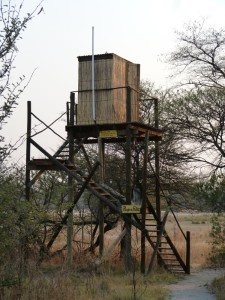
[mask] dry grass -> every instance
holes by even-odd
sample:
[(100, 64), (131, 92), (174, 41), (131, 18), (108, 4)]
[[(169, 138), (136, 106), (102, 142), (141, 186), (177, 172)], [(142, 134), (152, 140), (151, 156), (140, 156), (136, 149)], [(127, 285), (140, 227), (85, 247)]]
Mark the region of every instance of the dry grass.
[[(176, 215), (185, 234), (189, 230), (191, 234), (191, 268), (203, 267), (208, 265), (208, 259), (211, 249), (211, 241), (210, 237), (211, 225), (210, 221), (212, 216), (211, 214), (201, 213), (192, 214), (188, 213), (177, 213)], [(183, 259), (185, 260), (186, 254), (186, 246), (184, 238), (179, 229), (172, 216), (169, 216), (166, 226), (166, 229), (171, 239), (177, 248)], [(74, 244), (74, 253), (80, 253), (90, 245), (90, 228), (87, 228), (82, 231), (81, 229), (76, 232), (74, 236), (74, 241), (81, 241)], [(133, 256), (135, 256), (138, 262), (140, 259), (140, 246), (141, 238), (139, 230), (133, 229), (132, 232), (132, 240)], [(105, 234), (105, 248), (107, 249), (112, 242), (119, 235), (122, 230), (122, 226), (119, 224), (116, 228), (110, 231)], [(65, 245), (66, 237), (66, 232), (64, 231), (57, 240), (54, 246), (55, 250), (61, 248)], [(53, 263), (63, 263), (65, 259), (66, 251), (63, 251), (61, 254), (54, 258)], [(110, 259), (114, 261), (119, 259), (120, 247), (117, 246)], [(147, 256), (147, 262), (148, 264), (152, 251), (152, 249), (148, 242), (146, 242)], [(81, 255), (75, 256), (76, 264), (80, 266), (84, 263)], [(90, 257), (85, 259), (86, 261), (86, 266), (94, 261), (96, 257)]]
[(9, 300), (13, 299), (34, 300), (45, 300), (50, 299), (59, 300), (63, 299), (70, 300), (70, 299), (85, 300), (93, 299), (94, 300), (120, 300), (140, 299), (145, 300), (149, 299), (156, 300), (162, 300), (167, 298), (169, 292), (164, 287), (166, 283), (174, 283), (177, 279), (174, 275), (163, 272), (151, 274), (147, 279), (138, 273), (133, 273), (125, 275), (124, 273), (103, 272), (98, 274), (91, 272), (82, 273), (72, 270), (51, 268), (49, 269), (44, 269), (32, 273), (30, 277), (25, 280), (20, 287), (16, 286), (9, 288), (5, 288), (0, 295), (0, 299)]
[[(191, 237), (191, 267), (195, 268), (207, 266), (209, 262), (208, 261), (209, 255), (211, 251), (211, 242), (210, 233), (212, 225), (210, 224), (211, 214), (204, 214), (206, 213), (200, 214), (201, 213), (195, 214), (180, 213), (176, 215), (185, 234), (188, 231), (190, 231)], [(173, 219), (170, 217), (167, 223), (166, 229), (168, 232), (172, 240), (183, 257), (185, 257), (186, 250), (185, 247), (184, 239)]]
[[(83, 236), (83, 241), (78, 243), (74, 243), (74, 262), (72, 268), (68, 269), (65, 265), (65, 258), (66, 252), (64, 251), (50, 261), (44, 263), (40, 269), (31, 269), (27, 278), (22, 282), (20, 286), (15, 286), (8, 288), (0, 288), (0, 299), (8, 300), (15, 299), (31, 300), (64, 299), (68, 300), (73, 299), (79, 300), (98, 299), (116, 300), (137, 299), (155, 299), (162, 300), (168, 298), (168, 291), (164, 287), (168, 284), (176, 281), (179, 278), (173, 274), (169, 274), (162, 270), (155, 271), (145, 278), (139, 273), (140, 247), (140, 232), (133, 229), (132, 234), (133, 255), (135, 258), (135, 264), (132, 268), (133, 271), (129, 274), (124, 274), (124, 264), (119, 256), (120, 250), (118, 246), (109, 259), (100, 266), (96, 267), (96, 263), (97, 256), (89, 253), (83, 254), (83, 249), (87, 248), (90, 242), (90, 228), (76, 231), (74, 238), (78, 242)], [(192, 268), (205, 266), (211, 249), (209, 233), (211, 229), (210, 216), (205, 214), (189, 215), (191, 214), (178, 214), (178, 218), (184, 231), (191, 231), (191, 264)], [(173, 220), (169, 217), (166, 228), (172, 240), (184, 258), (186, 250), (183, 238)], [(113, 230), (105, 234), (105, 247), (107, 248), (118, 235), (121, 231), (121, 225)], [(57, 240), (55, 245), (55, 249), (64, 247), (66, 237), (66, 231), (63, 231)], [(147, 268), (152, 251), (151, 247), (147, 248), (148, 254), (146, 261)]]
[(225, 292), (224, 294), (225, 288), (225, 276), (222, 276), (222, 277), (214, 279), (210, 286), (210, 290), (214, 293), (216, 294), (216, 299), (221, 300), (225, 300)]

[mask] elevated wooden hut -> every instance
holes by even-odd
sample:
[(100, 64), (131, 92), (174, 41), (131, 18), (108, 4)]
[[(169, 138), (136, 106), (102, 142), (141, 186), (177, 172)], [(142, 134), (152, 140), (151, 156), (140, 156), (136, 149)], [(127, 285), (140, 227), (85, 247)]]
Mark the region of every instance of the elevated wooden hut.
[[(135, 64), (115, 54), (109, 53), (94, 56), (95, 100), (96, 124), (104, 124), (121, 123), (126, 122), (126, 111), (127, 107), (126, 103), (127, 99), (127, 87), (131, 87), (131, 95), (130, 99), (131, 103), (131, 121), (135, 122), (139, 122), (139, 93), (138, 95), (140, 80), (140, 64)], [(78, 95), (77, 118), (77, 125), (81, 125), (94, 124), (92, 109), (92, 55), (88, 56), (78, 56), (79, 66)]]

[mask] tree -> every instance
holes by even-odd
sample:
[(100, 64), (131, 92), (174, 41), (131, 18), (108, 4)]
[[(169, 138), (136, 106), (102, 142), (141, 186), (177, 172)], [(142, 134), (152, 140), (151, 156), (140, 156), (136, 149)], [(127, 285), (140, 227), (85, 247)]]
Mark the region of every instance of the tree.
[[(7, 119), (11, 116), (14, 109), (18, 102), (19, 97), (29, 83), (25, 81), (25, 77), (23, 74), (15, 83), (11, 79), (11, 75), (12, 71), (15, 66), (14, 64), (18, 50), (18, 42), (22, 37), (22, 32), (26, 29), (27, 25), (32, 19), (35, 15), (38, 8), (40, 4), (30, 13), (28, 13), (24, 16), (22, 16), (23, 1), (18, 5), (14, 4), (14, 0), (1, 0), (0, 3), (0, 131), (4, 125), (7, 121)], [(12, 149), (11, 145), (4, 145), (4, 138), (0, 133), (0, 165), (9, 154)]]
[[(24, 269), (24, 260), (25, 248), (28, 244), (33, 245), (36, 241), (34, 237), (35, 236), (29, 233), (37, 231), (37, 219), (39, 219), (37, 212), (32, 205), (32, 204), (25, 201), (24, 194), (24, 179), (23, 172), (15, 167), (12, 171), (10, 175), (0, 175), (0, 204), (1, 208), (0, 213), (0, 241), (1, 239), (0, 248), (0, 283), (1, 287), (10, 286), (19, 282)], [(26, 238), (29, 237), (29, 242)]]
[(193, 189), (193, 195), (195, 196), (196, 200), (199, 204), (201, 210), (206, 210), (214, 212), (224, 212), (225, 210), (225, 196), (224, 192), (225, 186), (225, 176), (222, 174), (217, 175), (213, 174), (210, 178), (209, 180), (197, 182), (194, 186)]
[(199, 162), (203, 165), (210, 167), (214, 170), (223, 169), (225, 166), (225, 148), (224, 150), (225, 136), (224, 128), (225, 122), (225, 89), (211, 88), (196, 88), (195, 90), (189, 91), (183, 91), (181, 94), (173, 95), (173, 98), (167, 102), (166, 112), (166, 117), (167, 119), (165, 129), (170, 132), (172, 131), (176, 138), (180, 153), (186, 161), (193, 162)]
[(208, 179), (210, 180), (201, 181), (195, 184), (193, 188), (193, 194), (199, 207), (202, 211), (209, 211), (214, 212), (211, 219), (212, 227), (210, 233), (211, 239), (212, 249), (209, 257), (214, 266), (224, 266), (225, 260), (225, 224), (224, 220), (225, 202), (225, 196), (224, 192), (225, 186), (225, 174), (214, 174)]
[(225, 85), (224, 53), (225, 47), (225, 30), (221, 29), (217, 30), (213, 28), (206, 28), (204, 21), (200, 22), (196, 22), (190, 23), (184, 26), (184, 31), (177, 31), (177, 49), (168, 55), (167, 60), (171, 65), (175, 67), (176, 75), (186, 74), (182, 81), (182, 84), (189, 84), (201, 87), (212, 87), (223, 88)]
[[(169, 120), (169, 116), (170, 108), (169, 103), (171, 103), (174, 93), (170, 90), (160, 88), (156, 88), (154, 84), (148, 81), (142, 81), (141, 86), (141, 93), (140, 106), (141, 120), (154, 127), (155, 126), (154, 105), (154, 98), (158, 98), (159, 108), (158, 115), (160, 128), (163, 132), (163, 137), (159, 144), (160, 154), (160, 176), (161, 186), (166, 194), (170, 196), (177, 195), (172, 199), (173, 204), (186, 207), (190, 206), (190, 191), (194, 178), (193, 174), (190, 177), (190, 172), (187, 172), (187, 162), (189, 161), (190, 151), (180, 146), (182, 137), (182, 135), (178, 135), (173, 126)], [(155, 154), (154, 147), (154, 143), (150, 143), (149, 158), (153, 163)], [(148, 174), (152, 174), (154, 166), (154, 163), (152, 168), (148, 170)], [(155, 183), (151, 182), (151, 186)], [(186, 201), (184, 204), (184, 198)]]
[(173, 90), (167, 103), (166, 112), (167, 124), (165, 128), (171, 132), (173, 131), (177, 139), (180, 149), (180, 153), (186, 152), (186, 159), (191, 162), (200, 162), (212, 167), (214, 171), (225, 167), (225, 151), (224, 146), (225, 136), (224, 132), (225, 112), (225, 71), (224, 66), (225, 34), (225, 30), (216, 30), (212, 28), (205, 28), (203, 23), (195, 22), (186, 26), (184, 31), (178, 33), (178, 45), (175, 51), (168, 55), (170, 63), (175, 67), (176, 73), (180, 75), (180, 86), (179, 90)]

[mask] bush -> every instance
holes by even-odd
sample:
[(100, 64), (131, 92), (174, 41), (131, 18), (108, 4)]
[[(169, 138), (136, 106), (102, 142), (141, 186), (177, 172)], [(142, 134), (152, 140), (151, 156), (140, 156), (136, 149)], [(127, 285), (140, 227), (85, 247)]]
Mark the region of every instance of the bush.
[(210, 260), (214, 266), (225, 266), (225, 218), (223, 214), (215, 214), (212, 218), (212, 229), (210, 235), (212, 239), (212, 250), (210, 256)]
[(209, 180), (196, 183), (193, 188), (192, 193), (195, 199), (195, 201), (201, 211), (210, 211), (219, 213), (225, 211), (225, 196), (224, 192), (225, 186), (225, 176), (222, 174), (218, 175), (212, 175)]
[(222, 277), (214, 279), (210, 286), (210, 290), (214, 293), (216, 294), (216, 299), (221, 300), (225, 300), (225, 293), (224, 295), (225, 287), (225, 276), (222, 276)]

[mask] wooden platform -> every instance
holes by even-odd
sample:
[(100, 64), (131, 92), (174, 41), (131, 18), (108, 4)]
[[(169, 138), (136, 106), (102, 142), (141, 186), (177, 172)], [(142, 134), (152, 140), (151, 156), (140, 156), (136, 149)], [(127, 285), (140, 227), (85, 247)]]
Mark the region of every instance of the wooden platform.
[[(103, 135), (103, 140), (107, 143), (125, 142), (127, 133), (127, 128), (129, 128), (131, 133), (132, 138), (136, 138), (138, 140), (143, 140), (147, 131), (149, 132), (149, 141), (162, 140), (162, 130), (153, 127), (142, 123), (134, 122), (129, 123), (105, 124), (84, 125), (66, 126), (66, 132), (72, 132), (74, 139), (89, 138), (92, 139), (87, 139), (86, 143), (93, 143), (98, 141), (95, 139)], [(108, 131), (108, 136), (106, 135)]]
[[(42, 159), (32, 159), (32, 160), (28, 162), (27, 167), (28, 170), (40, 170), (44, 171), (49, 170), (57, 170), (57, 171), (61, 170), (61, 168), (55, 164), (50, 160), (48, 159), (44, 159), (44, 158)], [(58, 162), (62, 164), (67, 168), (70, 170), (72, 170), (74, 169), (74, 165), (70, 163), (67, 159), (57, 159)]]

